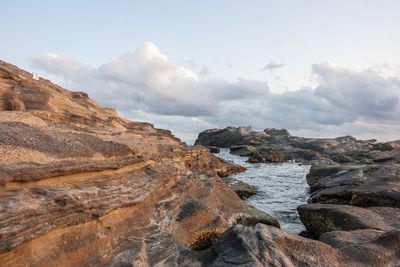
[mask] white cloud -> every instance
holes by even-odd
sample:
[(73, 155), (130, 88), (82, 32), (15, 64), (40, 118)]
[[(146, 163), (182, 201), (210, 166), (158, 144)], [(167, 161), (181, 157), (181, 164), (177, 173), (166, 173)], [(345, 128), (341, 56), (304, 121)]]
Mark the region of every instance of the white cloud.
[[(179, 136), (193, 136), (205, 128), (247, 125), (251, 125), (258, 130), (268, 127), (284, 127), (299, 133), (318, 136), (333, 133), (351, 134), (365, 137), (365, 133), (376, 134), (378, 138), (384, 139), (393, 138), (393, 133), (388, 133), (392, 125), (400, 125), (400, 82), (399, 78), (385, 77), (373, 70), (356, 71), (336, 66), (331, 63), (314, 64), (312, 70), (319, 84), (314, 87), (302, 88), (296, 91), (286, 91), (280, 94), (272, 93), (267, 83), (262, 81), (246, 80), (228, 81), (205, 78), (206, 72), (198, 76), (191, 70), (175, 64), (159, 51), (153, 43), (146, 42), (143, 46), (111, 60), (98, 68), (92, 68), (72, 59), (50, 54), (31, 57), (33, 69), (45, 71), (51, 79), (61, 82), (63, 86), (71, 90), (85, 91), (101, 105), (115, 107), (127, 118), (150, 121), (160, 127), (172, 129)], [(265, 68), (271, 70), (284, 64), (269, 63)], [(194, 62), (187, 61), (187, 65), (198, 68)], [(393, 131), (397, 131), (397, 126), (393, 126)]]

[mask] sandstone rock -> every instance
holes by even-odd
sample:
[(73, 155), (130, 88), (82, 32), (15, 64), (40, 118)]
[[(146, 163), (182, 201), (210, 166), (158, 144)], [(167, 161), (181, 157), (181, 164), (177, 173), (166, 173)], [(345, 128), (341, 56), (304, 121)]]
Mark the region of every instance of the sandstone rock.
[(400, 230), (398, 229), (384, 233), (375, 239), (369, 242), (360, 242), (353, 245), (346, 246), (338, 249), (339, 253), (343, 259), (347, 266), (399, 266), (400, 262)]
[(211, 164), (211, 167), (214, 173), (218, 175), (220, 177), (227, 177), (233, 174), (242, 172), (246, 170), (246, 168), (242, 166), (234, 164), (233, 162), (221, 158), (215, 157), (214, 157), (211, 162), (207, 164)]
[[(212, 250), (207, 250), (203, 256), (209, 254), (207, 258), (212, 260), (207, 262), (207, 266), (397, 266), (400, 261), (400, 230), (394, 230), (384, 233), (380, 231), (368, 232), (370, 230), (360, 230), (349, 232), (330, 232), (331, 235), (336, 234), (337, 238), (331, 237), (335, 244), (341, 244), (334, 248), (321, 242), (296, 236), (282, 231), (280, 229), (260, 224), (252, 227), (245, 227), (238, 225), (231, 228), (221, 236)], [(347, 235), (341, 242), (340, 239), (343, 234)]]
[(236, 213), (231, 216), (228, 221), (228, 225), (233, 226), (239, 224), (245, 226), (254, 226), (259, 223), (267, 225), (273, 226), (280, 229), (280, 225), (279, 223), (275, 218), (268, 214), (250, 205), (249, 204), (245, 213)]
[(215, 246), (215, 258), (211, 266), (343, 266), (337, 251), (331, 247), (321, 242), (308, 239), (286, 233), (277, 228), (259, 224), (253, 227), (245, 227), (238, 225), (231, 228), (220, 237)]
[(362, 230), (357, 230), (345, 232), (341, 231), (322, 234), (320, 238), (321, 241), (330, 245), (337, 249), (339, 254), (343, 259), (347, 266), (397, 266), (400, 262), (400, 230), (394, 230), (386, 232), (369, 229)]
[[(189, 254), (186, 244), (197, 231), (211, 227), (228, 227), (228, 221), (235, 213), (249, 213), (249, 207), (215, 174), (228, 175), (244, 168), (214, 157), (206, 147), (188, 147), (166, 130), (156, 129), (150, 123), (133, 122), (119, 117), (113, 110), (101, 108), (84, 93), (67, 91), (45, 79), (34, 80), (31, 74), (0, 60), (0, 266), (127, 266), (175, 266), (183, 262), (204, 264), (202, 254)], [(16, 99), (20, 101), (17, 108)]]
[(395, 161), (387, 163), (368, 165), (346, 165), (327, 167), (312, 167), (307, 179), (311, 188), (311, 195), (310, 202), (315, 203), (348, 204), (365, 207), (374, 206), (383, 206), (400, 207), (400, 163)]
[(335, 248), (344, 248), (349, 246), (358, 244), (363, 243), (367, 243), (373, 241), (385, 233), (385, 231), (372, 229), (358, 229), (360, 230), (345, 231), (341, 231), (325, 232), (320, 235), (319, 240), (320, 241), (329, 245)]
[(372, 229), (386, 231), (396, 229), (400, 229), (400, 209), (387, 207), (377, 207), (363, 208), (346, 205), (311, 204), (305, 204), (307, 205), (302, 205), (297, 208), (300, 218), (309, 233), (318, 238), (322, 233), (334, 231), (347, 231), (361, 229)]
[(245, 199), (253, 195), (257, 194), (257, 191), (255, 187), (247, 184), (241, 181), (237, 180), (233, 178), (226, 177), (221, 179), (229, 185), (232, 189), (241, 199)]

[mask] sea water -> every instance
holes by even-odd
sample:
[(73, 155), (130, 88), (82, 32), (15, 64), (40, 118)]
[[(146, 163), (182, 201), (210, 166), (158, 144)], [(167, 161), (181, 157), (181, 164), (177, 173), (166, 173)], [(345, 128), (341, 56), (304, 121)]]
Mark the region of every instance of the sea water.
[(306, 175), (309, 173), (310, 165), (304, 165), (293, 162), (277, 163), (246, 163), (247, 157), (242, 157), (235, 155), (229, 153), (229, 148), (222, 148), (220, 153), (214, 155), (234, 162), (247, 168), (245, 172), (239, 173), (231, 176), (231, 177), (244, 182), (257, 188), (258, 194), (250, 197), (245, 201), (249, 204), (275, 217), (279, 222), (282, 229), (288, 232), (296, 234), (300, 233), (304, 228), (299, 218), (296, 208), (302, 204), (306, 204), (309, 197), (309, 187), (306, 181)]

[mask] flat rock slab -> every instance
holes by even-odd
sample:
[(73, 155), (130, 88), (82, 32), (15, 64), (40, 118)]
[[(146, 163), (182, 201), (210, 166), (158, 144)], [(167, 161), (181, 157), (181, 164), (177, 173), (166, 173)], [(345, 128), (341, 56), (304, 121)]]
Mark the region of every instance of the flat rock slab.
[(322, 234), (319, 240), (336, 248), (347, 266), (399, 266), (400, 262), (400, 230), (393, 230), (386, 232), (370, 229), (361, 229), (363, 230), (346, 231), (336, 231)]
[(386, 231), (400, 228), (400, 209), (388, 207), (379, 207), (363, 208), (354, 206), (346, 205), (320, 204), (305, 204), (307, 205), (302, 205), (297, 208), (301, 220), (309, 233), (318, 238), (322, 233), (342, 230), (347, 231), (361, 229), (372, 229)]
[(376, 206), (383, 206), (400, 207), (400, 163), (396, 162), (392, 162), (388, 164), (361, 165), (357, 166), (352, 165), (312, 167), (310, 173), (307, 177), (307, 180), (310, 185), (311, 191), (310, 202), (315, 203), (338, 204), (349, 204), (363, 207)]
[(350, 246), (357, 244), (369, 242), (373, 241), (385, 233), (384, 231), (371, 229), (358, 229), (360, 230), (346, 231), (339, 231), (327, 232), (320, 235), (319, 240), (320, 241), (329, 245), (335, 248), (342, 248)]

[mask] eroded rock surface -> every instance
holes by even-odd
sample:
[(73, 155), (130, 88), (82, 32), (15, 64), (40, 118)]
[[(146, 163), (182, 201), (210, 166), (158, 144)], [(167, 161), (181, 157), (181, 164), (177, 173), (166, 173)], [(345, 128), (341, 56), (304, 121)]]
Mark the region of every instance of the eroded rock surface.
[(240, 198), (243, 199), (249, 198), (251, 196), (257, 194), (257, 190), (255, 187), (245, 183), (239, 180), (232, 178), (228, 177), (225, 177), (221, 179), (230, 186), (235, 193), (237, 193)]
[(351, 136), (346, 136), (329, 139), (309, 138), (293, 136), (285, 129), (280, 129), (268, 128), (263, 131), (256, 131), (249, 127), (228, 127), (224, 129), (214, 129), (206, 130), (200, 133), (195, 143), (198, 145), (225, 147), (231, 148), (231, 153), (243, 156), (251, 156), (252, 153), (259, 152), (262, 156), (265, 162), (279, 162), (287, 160), (294, 160), (299, 162), (314, 163), (336, 163), (341, 164), (345, 163), (366, 164), (385, 161), (393, 158), (393, 153), (399, 146), (400, 141), (396, 141), (384, 143), (376, 143), (376, 140), (358, 140)]
[(342, 262), (337, 251), (332, 247), (321, 242), (312, 240), (289, 234), (276, 228), (260, 224), (253, 227), (244, 227), (240, 225), (231, 228), (221, 236), (214, 248), (215, 254), (215, 259), (211, 266), (307, 266), (343, 266)]
[[(298, 213), (308, 232), (303, 235), (317, 239), (336, 248), (336, 252), (344, 260), (340, 263), (349, 266), (397, 266), (400, 262), (399, 234), (400, 226), (400, 141), (378, 143), (374, 140), (358, 140), (351, 136), (347, 136), (330, 139), (322, 139), (291, 136), (287, 130), (268, 128), (261, 132), (255, 131), (248, 127), (229, 127), (221, 130), (217, 129), (207, 130), (201, 133), (196, 143), (205, 144), (212, 142), (214, 146), (230, 147), (231, 153), (249, 157), (249, 162), (257, 163), (290, 160), (312, 164), (307, 180), (310, 187), (311, 196), (307, 204), (298, 207)], [(251, 251), (251, 255), (258, 255), (258, 251)], [(253, 260), (253, 264), (264, 264)]]
[(196, 261), (200, 258), (190, 252), (185, 244), (199, 230), (210, 227), (228, 227), (228, 221), (236, 213), (247, 213), (251, 210), (217, 175), (223, 176), (239, 171), (239, 167), (216, 158), (204, 147), (188, 147), (166, 130), (156, 129), (149, 123), (133, 122), (119, 117), (114, 109), (100, 107), (84, 93), (68, 91), (44, 79), (34, 80), (31, 74), (0, 60), (0, 266), (127, 266), (176, 266), (180, 263)]

